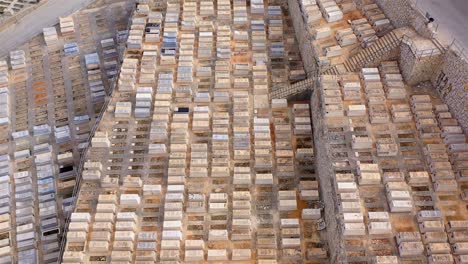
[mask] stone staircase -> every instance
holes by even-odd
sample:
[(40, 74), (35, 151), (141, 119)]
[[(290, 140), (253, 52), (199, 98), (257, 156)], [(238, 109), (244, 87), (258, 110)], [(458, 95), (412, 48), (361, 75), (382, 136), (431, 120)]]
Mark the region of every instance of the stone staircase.
[[(410, 47), (415, 46), (412, 50), (415, 55), (422, 56), (431, 56), (439, 54), (445, 49), (440, 43), (434, 41), (434, 48), (427, 50), (418, 50), (416, 45), (413, 44), (413, 38), (418, 38), (417, 34), (413, 29), (403, 28), (394, 29), (390, 26), (384, 35), (377, 40), (372, 45), (358, 51), (353, 55), (350, 56), (344, 63), (335, 65), (321, 72), (319, 75), (336, 75), (345, 74), (351, 72), (357, 72), (362, 68), (367, 67), (371, 64), (376, 64), (383, 60), (385, 60), (387, 55), (399, 47), (402, 42)], [(270, 99), (278, 99), (289, 98), (293, 96), (298, 95), (306, 91), (311, 90), (315, 87), (315, 80), (319, 77), (316, 75), (312, 75), (317, 78), (310, 78), (291, 84), (279, 85), (271, 89)]]
[(329, 68), (322, 73), (324, 75), (339, 75), (340, 73), (339, 69), (338, 71), (338, 66), (336, 65), (334, 66), (333, 66)]
[(346, 60), (343, 65), (336, 65), (326, 70), (321, 74), (325, 75), (336, 75), (341, 73), (350, 72), (354, 72), (370, 63), (382, 58), (390, 52), (399, 46), (401, 42), (401, 37), (394, 30), (389, 32), (382, 37), (378, 39), (375, 43), (368, 47), (360, 51), (356, 54)]
[(281, 85), (282, 86), (273, 87), (270, 95), (271, 99), (281, 99), (288, 98), (292, 96), (298, 95), (309, 90), (313, 89), (315, 85), (315, 80), (311, 78), (308, 78), (293, 84)]

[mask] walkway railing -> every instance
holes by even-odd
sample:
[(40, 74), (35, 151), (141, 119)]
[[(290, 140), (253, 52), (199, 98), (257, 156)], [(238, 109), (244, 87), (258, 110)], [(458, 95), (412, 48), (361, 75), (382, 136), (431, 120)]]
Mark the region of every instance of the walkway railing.
[[(461, 42), (449, 33), (449, 34), (452, 38), (451, 44), (445, 47), (441, 43), (439, 39), (435, 36), (435, 34), (432, 36), (433, 40), (436, 44), (437, 45), (444, 49), (443, 53), (444, 52), (451, 49), (467, 62), (468, 62), (468, 57), (466, 53), (464, 52), (466, 51)], [(431, 13), (427, 10), (423, 9), (419, 4), (418, 6), (420, 0), (408, 0), (412, 5), (414, 9), (420, 13), (420, 15), (427, 18), (427, 14)], [(440, 28), (440, 25), (436, 22), (434, 21), (430, 23), (434, 26), (433, 27), (435, 33), (439, 32)]]
[(461, 42), (454, 38), (452, 42), (448, 47), (448, 49), (450, 49), (456, 53), (466, 61), (468, 62), (468, 55), (464, 52), (466, 51)]
[(429, 57), (437, 55), (444, 53), (444, 50), (441, 50), (441, 47), (431, 48), (425, 49), (421, 49), (416, 46), (413, 40), (408, 36), (403, 34), (402, 38), (402, 42), (409, 46), (412, 52), (418, 60), (422, 58), (423, 57)]

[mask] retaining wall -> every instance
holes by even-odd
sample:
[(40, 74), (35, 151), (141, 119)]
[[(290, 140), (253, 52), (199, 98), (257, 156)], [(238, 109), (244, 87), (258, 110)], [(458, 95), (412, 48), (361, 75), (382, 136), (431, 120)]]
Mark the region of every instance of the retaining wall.
[[(441, 57), (436, 60), (427, 59), (426, 65), (418, 62), (415, 78), (411, 78), (410, 84), (415, 84), (424, 81), (431, 81), (436, 88), (444, 102), (448, 105), (453, 115), (457, 118), (465, 133), (468, 133), (468, 62), (451, 50), (449, 48)], [(424, 37), (432, 39), (434, 35), (430, 28), (427, 27), (426, 23), (427, 19), (416, 9), (412, 6), (410, 0), (374, 0), (390, 20), (395, 27), (411, 26), (418, 33)], [(412, 58), (408, 52), (402, 44), (400, 59), (400, 64), (405, 78), (409, 76), (407, 70), (413, 62), (406, 61), (406, 58)], [(354, 0), (359, 4), (363, 0)], [(440, 79), (444, 79), (443, 83)]]
[(440, 64), (436, 68), (435, 72), (430, 80), (435, 87), (442, 99), (449, 107), (452, 114), (459, 122), (459, 125), (463, 127), (465, 134), (468, 134), (468, 63), (453, 51), (449, 50), (444, 54)]
[(298, 41), (301, 57), (304, 64), (304, 67), (308, 77), (313, 77), (317, 75), (319, 69), (315, 58), (318, 57), (313, 47), (312, 42), (312, 37), (308, 29), (308, 25), (304, 22), (303, 13), (300, 7), (298, 0), (288, 0), (288, 8), (290, 16), (292, 20), (296, 38), (297, 42)]
[(396, 28), (407, 26), (411, 26), (422, 36), (428, 38), (433, 38), (433, 33), (431, 29), (427, 27), (426, 23), (427, 19), (417, 10), (412, 6), (410, 0), (375, 0), (376, 3), (381, 9)]
[(435, 73), (438, 66), (442, 62), (443, 55), (427, 56), (418, 58), (413, 53), (408, 45), (402, 43), (400, 46), (400, 55), (398, 59), (401, 71), (405, 81), (409, 85), (415, 85), (421, 82), (429, 81)]
[(314, 89), (311, 96), (310, 103), (314, 137), (314, 144), (316, 163), (316, 167), (320, 182), (320, 189), (325, 206), (324, 211), (324, 219), (326, 224), (327, 236), (330, 258), (329, 257), (330, 263), (347, 263), (346, 258), (345, 246), (343, 240), (340, 219), (338, 219), (339, 213), (339, 208), (337, 200), (334, 177), (334, 171), (332, 167), (330, 151), (328, 147), (328, 139), (326, 133), (326, 127), (325, 121), (322, 115), (322, 111), (320, 93), (319, 89)]

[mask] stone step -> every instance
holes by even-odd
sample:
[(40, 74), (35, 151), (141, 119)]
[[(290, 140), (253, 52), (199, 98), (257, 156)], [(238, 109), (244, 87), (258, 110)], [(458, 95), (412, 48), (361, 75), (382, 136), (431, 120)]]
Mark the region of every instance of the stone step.
[(349, 62), (345, 62), (345, 67), (346, 71), (350, 72), (351, 71), (353, 66), (352, 65), (351, 66)]
[[(274, 88), (272, 90), (271, 98), (274, 99), (282, 99), (287, 98), (291, 96), (299, 94), (307, 90), (313, 89), (314, 85), (314, 80), (310, 79), (306, 79), (295, 83), (291, 85), (285, 85), (280, 87)], [(328, 75), (336, 75), (339, 73), (334, 65), (333, 69), (337, 72)]]
[[(359, 52), (353, 56), (347, 59), (344, 64), (347, 71), (352, 72), (359, 68), (364, 66), (368, 63), (374, 60), (383, 56), (387, 53), (394, 49), (399, 44), (399, 39), (396, 35), (394, 31), (390, 31), (390, 32), (378, 39), (375, 43), (364, 49)], [(325, 73), (332, 73), (332, 71), (328, 71)]]
[(365, 57), (371, 56), (375, 53), (377, 53), (381, 47), (380, 48), (379, 42), (376, 42), (376, 43), (370, 46), (366, 53), (367, 56)]

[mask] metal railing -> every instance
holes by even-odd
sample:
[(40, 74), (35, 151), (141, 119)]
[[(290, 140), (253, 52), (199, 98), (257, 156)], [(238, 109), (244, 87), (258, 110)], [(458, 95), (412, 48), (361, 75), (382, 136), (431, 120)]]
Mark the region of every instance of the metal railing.
[(439, 47), (433, 48), (421, 49), (417, 47), (411, 37), (407, 36), (408, 35), (403, 35), (402, 38), (402, 42), (409, 46), (410, 49), (415, 56), (418, 60), (422, 58), (423, 57), (430, 57), (441, 54), (445, 51), (440, 49)]
[[(443, 49), (442, 51), (444, 54), (447, 50), (451, 50), (453, 51), (466, 61), (468, 62), (468, 57), (466, 53), (465, 54), (465, 49), (459, 40), (458, 40), (449, 32), (447, 32), (449, 36), (451, 36), (452, 40), (449, 44), (444, 47), (444, 46), (440, 40), (436, 37), (436, 35), (439, 31), (441, 28), (437, 22), (434, 21), (430, 23), (434, 26), (433, 27), (434, 34), (432, 34), (432, 39), (439, 48)], [(420, 0), (408, 0), (414, 9), (419, 12), (421, 16), (426, 18), (427, 19), (428, 19), (427, 15), (431, 13), (427, 10), (423, 9), (420, 5), (418, 5)]]
[[(389, 32), (384, 36), (380, 38), (378, 38), (376, 42), (380, 42), (381, 48), (376, 51), (378, 52), (373, 52), (367, 53), (371, 55), (370, 56), (366, 56), (361, 59), (357, 60), (357, 54), (364, 51), (365, 50), (369, 49), (371, 46), (369, 46), (359, 51), (355, 51), (355, 53), (350, 56), (345, 62), (344, 64), (347, 65), (347, 61), (348, 62), (353, 58), (355, 58), (356, 62), (355, 61), (355, 66), (365, 65), (365, 64), (374, 60), (382, 56), (385, 52), (389, 52), (390, 51), (401, 43), (401, 39), (396, 37), (395, 33)], [(324, 73), (334, 68), (336, 69), (336, 65), (334, 65), (321, 72)], [(387, 42), (379, 40), (385, 38), (389, 39)], [(360, 45), (356, 47), (352, 50), (360, 48)], [(376, 47), (376, 43), (371, 45), (374, 47)], [(349, 70), (353, 70), (355, 69), (351, 69)], [(393, 34), (391, 35), (388, 34)], [(386, 36), (391, 36), (389, 37)]]
[[(379, 30), (378, 34), (373, 35), (372, 37), (362, 42), (363, 43), (368, 44), (375, 41), (378, 41), (378, 39), (383, 37), (394, 29), (393, 25), (392, 24), (388, 24), (381, 29)], [(359, 51), (363, 49), (360, 42), (358, 45), (350, 50), (349, 54), (352, 56), (358, 53), (359, 53)], [(366, 48), (370, 46), (370, 45), (366, 47)]]
[[(353, 57), (363, 50), (367, 49), (370, 45), (364, 48), (362, 48), (362, 43), (367, 44), (374, 41), (375, 39), (375, 42), (379, 40), (380, 39), (377, 35), (373, 35), (372, 37), (365, 41), (364, 41), (361, 43), (359, 43), (349, 51), (349, 58)], [(321, 69), (321, 73), (324, 73), (328, 71), (334, 67), (336, 67), (335, 65), (331, 65), (326, 68)]]
[[(365, 49), (363, 50), (366, 50), (373, 46), (374, 47), (376, 47), (377, 43), (380, 39), (382, 39), (387, 38), (388, 42), (383, 41), (383, 40), (379, 42), (381, 46), (380, 47), (375, 53), (373, 52), (367, 53), (371, 56), (364, 56), (361, 60), (357, 60), (355, 64), (355, 66), (359, 67), (375, 60), (382, 57), (384, 54), (389, 52), (395, 48), (401, 43), (401, 39), (394, 37), (397, 36), (393, 33), (388, 33), (393, 35), (387, 35), (377, 40), (378, 41)], [(354, 58), (358, 58), (355, 55)], [(386, 37), (389, 36), (391, 37)]]
[(352, 56), (359, 53), (362, 49), (363, 51), (362, 44), (364, 44), (368, 45), (364, 49), (369, 47), (370, 45), (367, 44), (371, 44), (369, 43), (374, 42), (378, 41), (379, 37), (377, 35), (373, 35), (372, 37), (360, 43), (359, 43), (348, 53)]
[[(423, 9), (422, 7), (418, 5), (420, 0), (408, 0), (413, 8), (417, 11), (418, 11), (421, 16), (426, 18), (428, 21), (426, 22), (429, 22), (427, 15), (429, 12), (428, 11)], [(434, 22), (431, 22), (433, 28), (433, 32), (432, 37), (435, 38), (435, 34), (437, 33), (439, 28), (439, 24), (438, 23), (433, 21)]]
[[(437, 44), (435, 48), (421, 49), (417, 47), (411, 37), (410, 37), (405, 34), (398, 39), (394, 33), (392, 38), (391, 36), (387, 41), (380, 42), (383, 46), (375, 52), (369, 53), (371, 55), (356, 61), (354, 65), (357, 66), (361, 66), (380, 57), (384, 52), (387, 52), (401, 43), (408, 45), (410, 49), (415, 56), (418, 60), (424, 57), (429, 57), (433, 56), (438, 55), (444, 52)], [(347, 61), (351, 58), (357, 58), (356, 55), (370, 47), (368, 47), (356, 53), (350, 57)], [(321, 72), (324, 73), (337, 66), (332, 66)], [(377, 41), (388, 36), (393, 33), (388, 33), (388, 34), (380, 38)], [(375, 47), (375, 44), (371, 45)]]
[[(436, 48), (421, 49), (417, 47), (412, 38), (405, 34), (399, 38), (396, 38), (396, 35), (388, 41), (386, 42), (380, 42), (385, 44), (374, 53), (368, 53), (371, 55), (356, 61), (355, 64), (357, 66), (361, 66), (381, 56), (384, 52), (388, 52), (394, 47), (402, 43), (408, 45), (410, 49), (415, 56), (418, 60), (424, 57), (429, 57), (442, 54), (446, 50), (439, 44), (435, 44)], [(356, 55), (370, 47), (368, 47), (356, 53), (349, 58), (345, 63), (349, 61), (351, 57), (352, 58), (357, 58)], [(325, 73), (336, 67), (336, 65), (329, 67), (320, 73)], [(458, 45), (460, 49), (462, 49), (461, 45), (454, 41), (451, 45), (455, 46)]]
[(453, 51), (461, 57), (466, 61), (468, 62), (468, 57), (466, 53), (465, 52), (465, 48), (458, 40), (454, 38), (451, 43), (447, 48), (447, 49), (451, 49)]
[[(71, 219), (70, 219), (78, 200), (78, 195), (81, 188), (82, 178), (82, 174), (86, 160), (89, 149), (91, 145), (91, 141), (97, 131), (106, 111), (107, 111), (108, 107), (114, 100), (114, 96), (113, 96), (121, 71), (121, 67), (118, 67), (117, 74), (109, 81), (110, 85), (110, 92), (105, 101), (99, 113), (95, 119), (95, 121), (86, 141), (88, 143), (81, 153), (80, 161), (76, 173), (76, 183), (73, 190), (72, 197), (74, 197), (70, 206), (69, 205), (70, 209), (66, 215), (66, 221), (63, 228), (63, 235), (60, 244), (60, 249), (58, 258), (57, 263), (61, 263), (62, 258), (65, 251), (67, 230), (69, 226)], [(127, 25), (127, 29), (130, 29), (132, 22), (131, 18), (135, 15), (136, 10), (136, 6), (133, 6), (131, 13), (130, 18)], [(122, 61), (126, 57), (127, 51), (126, 47), (121, 59), (119, 60)]]

